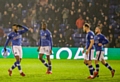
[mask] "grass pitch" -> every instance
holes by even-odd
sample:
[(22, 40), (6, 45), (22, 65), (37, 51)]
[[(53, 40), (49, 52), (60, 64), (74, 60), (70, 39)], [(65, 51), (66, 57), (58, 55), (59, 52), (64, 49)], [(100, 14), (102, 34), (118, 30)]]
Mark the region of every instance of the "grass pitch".
[(46, 69), (44, 65), (37, 59), (23, 59), (21, 63), (23, 72), (27, 75), (24, 77), (20, 76), (19, 73), (18, 69), (13, 70), (13, 73), (11, 77), (9, 76), (8, 75), (8, 68), (10, 68), (13, 63), (14, 63), (15, 59), (0, 59), (0, 82), (90, 82), (119, 82), (120, 80), (120, 60), (111, 60), (107, 61), (116, 71), (115, 75), (112, 79), (111, 76), (111, 72), (104, 66), (100, 64), (100, 69), (99, 78), (91, 79), (93, 80), (85, 79), (89, 76), (89, 72), (87, 67), (83, 64), (83, 60), (52, 60), (52, 66), (53, 74), (51, 75), (47, 75), (46, 73)]

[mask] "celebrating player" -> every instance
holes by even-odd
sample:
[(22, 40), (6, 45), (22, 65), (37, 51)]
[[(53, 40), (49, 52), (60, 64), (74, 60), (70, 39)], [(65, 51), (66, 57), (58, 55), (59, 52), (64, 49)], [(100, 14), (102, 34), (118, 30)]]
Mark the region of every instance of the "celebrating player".
[[(18, 69), (20, 73), (21, 76), (25, 76), (25, 75), (22, 71), (21, 67), (20, 62), (22, 58), (22, 49), (21, 45), (22, 41), (21, 42), (22, 38), (22, 34), (28, 31), (28, 28), (27, 27), (15, 24), (13, 24), (12, 28), (13, 30), (14, 31), (10, 33), (7, 38), (6, 42), (4, 46), (4, 50), (6, 53), (6, 47), (8, 44), (10, 40), (12, 43), (12, 48), (16, 61), (17, 62), (14, 62), (13, 66), (8, 70), (9, 74), (10, 77), (12, 74), (12, 70), (16, 67), (18, 67)], [(19, 28), (22, 28), (24, 30), (19, 30)]]
[[(51, 63), (50, 56), (52, 53), (52, 37), (51, 33), (47, 28), (47, 26), (45, 22), (43, 22), (42, 25), (42, 30), (40, 32), (40, 44), (38, 48), (39, 54), (39, 59), (47, 68), (47, 72), (46, 73), (48, 74), (52, 74), (52, 68)], [(46, 54), (48, 63), (47, 64), (43, 58), (43, 55)]]
[(92, 60), (94, 56), (94, 34), (90, 29), (90, 25), (87, 23), (86, 22), (83, 26), (83, 32), (84, 30), (87, 34), (86, 35), (86, 45), (82, 53), (84, 53), (86, 49), (86, 51), (84, 59), (84, 63), (89, 67), (90, 75), (88, 78), (89, 79), (93, 79), (94, 78), (93, 73), (94, 69), (92, 65)]
[(105, 65), (111, 72), (113, 78), (115, 71), (116, 70), (112, 69), (112, 68), (104, 59), (104, 54), (103, 45), (107, 44), (108, 42), (108, 41), (102, 33), (101, 35), (101, 28), (100, 27), (96, 27), (95, 31), (96, 35), (94, 41), (95, 39), (95, 43), (96, 55), (95, 63), (96, 65), (96, 71), (94, 73), (94, 77), (96, 77), (98, 75), (99, 71), (99, 64), (98, 64), (100, 60), (102, 64)]

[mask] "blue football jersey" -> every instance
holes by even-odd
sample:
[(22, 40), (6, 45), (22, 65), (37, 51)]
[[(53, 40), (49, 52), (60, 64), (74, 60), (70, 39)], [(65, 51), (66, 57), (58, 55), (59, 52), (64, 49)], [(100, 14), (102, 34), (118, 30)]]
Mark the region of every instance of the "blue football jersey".
[[(88, 49), (90, 45), (90, 40), (94, 40), (94, 32), (91, 31), (87, 33), (86, 36), (86, 49)], [(91, 49), (94, 49), (94, 45), (93, 45)]]
[(52, 43), (52, 36), (51, 32), (47, 29), (45, 30), (41, 30), (40, 33), (40, 39), (39, 46), (50, 46), (52, 50), (53, 41)]
[(25, 30), (21, 30), (17, 31), (17, 34), (16, 32), (12, 32), (7, 36), (7, 40), (4, 46), (5, 49), (8, 44), (10, 40), (12, 42), (12, 46), (15, 46), (13, 45), (17, 46), (21, 46), (22, 42), (22, 34), (28, 31), (28, 28), (24, 26), (21, 27)]
[(97, 44), (102, 43), (102, 45), (107, 44), (109, 42), (105, 37), (105, 36), (101, 34), (97, 34), (99, 35), (96, 35), (94, 39), (96, 41), (94, 43), (96, 51), (103, 51), (104, 49), (103, 48), (105, 47), (101, 46), (100, 46)]

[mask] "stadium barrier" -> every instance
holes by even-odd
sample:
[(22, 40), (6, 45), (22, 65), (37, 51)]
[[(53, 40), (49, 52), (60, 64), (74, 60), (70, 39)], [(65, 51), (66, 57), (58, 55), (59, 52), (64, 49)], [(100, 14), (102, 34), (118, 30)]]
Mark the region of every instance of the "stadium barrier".
[[(84, 53), (82, 56), (82, 53), (81, 53), (83, 49), (84, 48), (72, 48), (64, 47), (60, 48), (54, 47), (52, 52), (51, 59), (83, 59)], [(120, 48), (105, 48), (105, 55), (104, 55), (106, 60), (120, 60)], [(38, 56), (37, 47), (23, 47), (23, 58), (38, 58)], [(10, 52), (9, 56), (6, 57), (8, 58), (14, 58), (14, 54), (13, 56), (12, 51), (10, 47), (9, 47), (11, 52)], [(4, 58), (2, 55), (2, 51), (3, 47), (0, 47), (1, 55), (0, 53), (0, 58)], [(45, 56), (44, 57), (45, 59)]]

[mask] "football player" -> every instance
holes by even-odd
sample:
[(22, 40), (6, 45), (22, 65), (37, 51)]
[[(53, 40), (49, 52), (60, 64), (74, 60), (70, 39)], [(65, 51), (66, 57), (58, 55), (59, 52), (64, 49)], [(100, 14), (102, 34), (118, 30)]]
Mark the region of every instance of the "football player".
[[(40, 40), (38, 49), (39, 53), (39, 59), (47, 68), (47, 72), (45, 73), (50, 74), (52, 74), (52, 67), (51, 63), (50, 56), (52, 53), (52, 44), (53, 44), (52, 40), (52, 36), (51, 32), (47, 29), (47, 25), (44, 21), (42, 24), (42, 30), (40, 30)], [(47, 64), (43, 58), (44, 53), (46, 55), (48, 63)]]
[[(4, 46), (4, 50), (6, 53), (6, 47), (11, 40), (12, 44), (12, 50), (14, 54), (16, 60), (12, 66), (8, 71), (9, 72), (9, 76), (13, 75), (12, 74), (12, 70), (16, 67), (18, 67), (18, 69), (20, 73), (21, 76), (25, 76), (25, 75), (22, 70), (20, 63), (20, 62), (22, 58), (22, 45), (21, 47), (22, 41), (22, 34), (28, 31), (28, 28), (25, 26), (14, 24), (12, 26), (12, 30), (13, 30), (7, 37), (7, 39)], [(19, 30), (19, 28), (22, 28), (24, 30)]]

